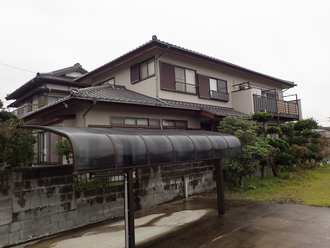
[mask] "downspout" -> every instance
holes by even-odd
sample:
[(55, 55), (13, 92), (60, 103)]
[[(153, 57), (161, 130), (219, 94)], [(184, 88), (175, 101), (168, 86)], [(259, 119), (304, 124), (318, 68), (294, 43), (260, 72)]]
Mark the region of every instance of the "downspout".
[(85, 117), (88, 112), (95, 106), (98, 100), (95, 98), (93, 98), (93, 105), (90, 106), (87, 110), (82, 116), (82, 127), (85, 127)]
[(169, 50), (170, 46), (171, 45), (167, 45), (166, 51), (165, 49), (159, 56), (155, 58), (155, 76), (156, 92), (156, 99), (159, 100), (160, 100), (159, 97), (158, 80), (158, 69), (157, 62), (159, 58)]

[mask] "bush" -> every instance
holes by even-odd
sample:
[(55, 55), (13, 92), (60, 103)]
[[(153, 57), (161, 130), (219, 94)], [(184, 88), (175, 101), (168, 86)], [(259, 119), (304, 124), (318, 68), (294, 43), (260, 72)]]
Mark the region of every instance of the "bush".
[(2, 164), (6, 167), (23, 167), (31, 165), (33, 161), (34, 155), (33, 145), (36, 143), (36, 138), (30, 130), (24, 129), (18, 127), (24, 123), (20, 120), (14, 119), (10, 119), (0, 123), (0, 164)]
[(294, 165), (297, 161), (297, 159), (291, 154), (285, 152), (281, 152), (276, 154), (274, 160), (276, 164), (281, 165), (282, 165), (281, 169), (282, 173), (284, 171), (292, 170), (292, 169)]

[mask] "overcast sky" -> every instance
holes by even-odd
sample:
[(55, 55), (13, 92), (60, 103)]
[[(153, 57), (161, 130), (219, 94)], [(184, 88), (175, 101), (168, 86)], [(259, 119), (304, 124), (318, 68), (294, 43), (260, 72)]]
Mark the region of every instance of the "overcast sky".
[(286, 92), (290, 94), (298, 94), (298, 98), (302, 100), (303, 118), (313, 117), (323, 126), (330, 126), (329, 96), (330, 64), (330, 0), (216, 0), (212, 1), (178, 0), (157, 1), (141, 0), (95, 0), (91, 1), (81, 0), (58, 0), (54, 1), (42, 0), (0, 0), (0, 98), (8, 105), (4, 97), (34, 77), (37, 72), (48, 72), (80, 63), (88, 72), (151, 40), (152, 35), (157, 35), (158, 39), (278, 78), (295, 82), (298, 86)]

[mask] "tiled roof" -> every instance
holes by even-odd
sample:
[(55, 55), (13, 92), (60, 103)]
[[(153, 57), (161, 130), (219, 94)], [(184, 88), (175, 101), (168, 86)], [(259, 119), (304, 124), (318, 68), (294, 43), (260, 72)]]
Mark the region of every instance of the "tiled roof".
[[(30, 92), (36, 88), (40, 87), (44, 80), (55, 82), (55, 83), (60, 84), (68, 85), (76, 87), (86, 87), (86, 86), (74, 81), (74, 77), (64, 76), (63, 75), (63, 74), (71, 72), (79, 72), (84, 73), (88, 72), (84, 69), (83, 69), (81, 65), (77, 63), (73, 66), (51, 72), (45, 73), (37, 73), (35, 77), (30, 80), (11, 93), (6, 96), (6, 100), (11, 100), (18, 99), (23, 95), (24, 95), (28, 92)], [(13, 103), (8, 106), (15, 106), (15, 103)]]
[(189, 109), (198, 110), (204, 111), (218, 116), (234, 116), (246, 118), (250, 118), (251, 116), (247, 114), (237, 111), (232, 108), (229, 108), (211, 105), (200, 104), (185, 102), (166, 100), (165, 101), (170, 105), (168, 106), (179, 108)]
[(127, 104), (161, 107), (164, 108), (181, 109), (199, 111), (203, 111), (219, 116), (229, 116), (229, 115), (242, 117), (247, 118), (251, 116), (237, 111), (231, 108), (228, 108), (210, 105), (192, 103), (167, 100), (156, 99), (133, 91), (127, 90), (124, 86), (114, 85), (109, 85), (105, 86), (98, 86), (78, 89), (74, 91), (72, 91), (70, 95), (57, 101), (47, 105), (34, 111), (21, 116), (22, 119), (30, 115), (41, 111), (55, 105), (60, 104), (71, 99), (92, 100), (97, 99), (97, 101)]
[(174, 48), (179, 50), (193, 54), (207, 59), (210, 59), (216, 62), (245, 71), (252, 73), (278, 81), (291, 86), (295, 86), (294, 82), (281, 79), (271, 76), (252, 70), (246, 68), (217, 58), (213, 57), (197, 52), (188, 49), (175, 45), (159, 40), (155, 35), (151, 38), (153, 39), (148, 42), (140, 46), (135, 49), (130, 51), (115, 59), (85, 74), (80, 77), (74, 80), (78, 81), (83, 78), (87, 77), (91, 74), (103, 68), (108, 66), (124, 57), (127, 56), (135, 51), (144, 47), (152, 43), (164, 45), (170, 48)]
[(70, 67), (65, 68), (50, 72), (46, 73), (38, 73), (39, 75), (43, 75), (60, 76), (67, 74), (65, 73), (75, 72), (79, 72), (83, 74), (87, 73), (88, 71), (83, 68), (82, 67), (79, 63), (77, 63)]
[(128, 90), (124, 86), (114, 85), (109, 85), (105, 86), (100, 86), (90, 87), (76, 90), (79, 93), (71, 95), (75, 98), (91, 99), (95, 98), (99, 101), (104, 101), (121, 103), (130, 104), (146, 105), (153, 106), (166, 106), (166, 104), (153, 98)]

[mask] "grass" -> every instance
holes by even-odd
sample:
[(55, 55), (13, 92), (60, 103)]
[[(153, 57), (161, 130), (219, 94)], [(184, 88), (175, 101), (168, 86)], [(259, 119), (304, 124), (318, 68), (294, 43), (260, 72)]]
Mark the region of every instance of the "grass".
[(266, 176), (263, 180), (259, 177), (251, 178), (244, 178), (244, 188), (226, 187), (225, 192), (225, 198), (230, 199), (239, 199), (259, 201), (269, 201), (282, 203), (299, 204), (317, 206), (330, 207), (330, 166), (326, 164), (326, 166), (313, 169), (280, 174), (280, 176), (276, 178), (271, 175)]

